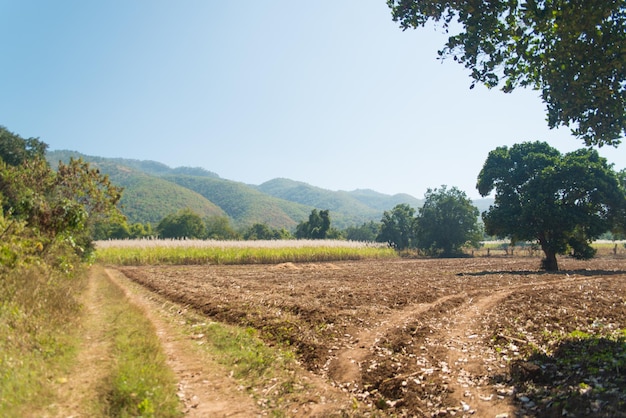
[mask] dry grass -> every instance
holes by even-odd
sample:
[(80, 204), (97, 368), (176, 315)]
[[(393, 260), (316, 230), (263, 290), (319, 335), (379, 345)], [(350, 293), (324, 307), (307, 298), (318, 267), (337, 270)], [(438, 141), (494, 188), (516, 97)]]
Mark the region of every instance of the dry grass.
[(396, 252), (385, 244), (378, 243), (330, 240), (286, 240), (264, 241), (164, 240), (122, 240), (118, 241), (101, 241), (96, 244), (96, 256), (98, 261), (105, 264), (124, 265), (149, 265), (162, 264), (179, 265), (202, 264), (274, 264), (290, 262), (314, 262), (348, 260), (355, 260), (369, 258), (390, 258), (397, 257)]

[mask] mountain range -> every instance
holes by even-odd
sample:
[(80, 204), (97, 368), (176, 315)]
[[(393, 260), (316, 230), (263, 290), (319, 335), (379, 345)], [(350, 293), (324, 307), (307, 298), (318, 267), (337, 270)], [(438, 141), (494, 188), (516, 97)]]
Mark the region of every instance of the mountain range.
[[(129, 223), (149, 223), (156, 225), (166, 216), (187, 207), (203, 217), (228, 217), (235, 228), (244, 228), (256, 223), (263, 223), (273, 228), (295, 229), (297, 224), (308, 219), (312, 209), (329, 210), (332, 226), (341, 229), (351, 226), (357, 226), (370, 221), (380, 222), (384, 211), (390, 210), (398, 204), (407, 204), (417, 209), (424, 202), (408, 194), (389, 195), (366, 189), (350, 191), (333, 191), (313, 186), (306, 183), (283, 178), (277, 178), (258, 185), (253, 185), (221, 178), (218, 174), (198, 167), (182, 167), (172, 168), (160, 162), (120, 158), (108, 158), (85, 155), (75, 151), (48, 151), (47, 159), (54, 168), (62, 161), (67, 163), (70, 158), (81, 158), (108, 176), (113, 184), (124, 188), (120, 206)], [(486, 209), (490, 203), (489, 199), (482, 199), (475, 203), (481, 211)]]

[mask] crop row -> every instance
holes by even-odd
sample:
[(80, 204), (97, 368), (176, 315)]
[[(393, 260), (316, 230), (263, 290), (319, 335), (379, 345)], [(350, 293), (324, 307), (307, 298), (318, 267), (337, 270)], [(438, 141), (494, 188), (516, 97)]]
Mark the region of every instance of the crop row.
[(104, 264), (127, 265), (143, 265), (166, 264), (176, 265), (197, 264), (275, 264), (289, 262), (310, 262), (354, 260), (369, 258), (392, 258), (398, 256), (393, 249), (385, 245), (344, 241), (321, 240), (253, 241), (148, 240), (135, 241), (128, 240), (126, 241), (101, 241), (96, 244), (96, 260)]

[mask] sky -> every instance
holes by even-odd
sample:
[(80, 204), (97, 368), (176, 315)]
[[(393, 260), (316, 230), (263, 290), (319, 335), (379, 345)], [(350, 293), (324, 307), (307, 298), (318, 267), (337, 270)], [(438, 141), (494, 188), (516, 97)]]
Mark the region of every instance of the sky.
[[(184, 166), (203, 167), (223, 178), (257, 185), (280, 176), (330, 190), (372, 189), (385, 194), (407, 193), (422, 199), (428, 188), (457, 187), (473, 199), (480, 197), (474, 185), (490, 150), (526, 141), (546, 141), (563, 153), (584, 147), (566, 128), (548, 129), (544, 105), (537, 91), (519, 89), (510, 94), (478, 86), (471, 90), (469, 72), (451, 59), (437, 60), (447, 36), (435, 26), (403, 32), (392, 18), (385, 0), (320, 0), (316, 1), (118, 0), (97, 1), (71, 0), (0, 0), (0, 125), (25, 138), (35, 137), (49, 145), (49, 150), (72, 150), (88, 155), (158, 161), (172, 167)], [(620, 148), (602, 147), (598, 152), (618, 169), (626, 168), (626, 140)]]

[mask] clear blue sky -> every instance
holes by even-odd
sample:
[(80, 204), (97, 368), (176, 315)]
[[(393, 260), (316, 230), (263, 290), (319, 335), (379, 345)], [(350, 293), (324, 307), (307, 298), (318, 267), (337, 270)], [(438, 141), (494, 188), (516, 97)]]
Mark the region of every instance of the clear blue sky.
[[(145, 0), (69, 1), (0, 0), (0, 124), (23, 137), (38, 137), (53, 149), (70, 149), (89, 155), (154, 160), (173, 166), (201, 166), (228, 179), (256, 184), (281, 176), (332, 190), (367, 188), (390, 194), (409, 193), (420, 199), (429, 187), (456, 186), (476, 199), (475, 181), (490, 149), (529, 140), (545, 140), (564, 153), (584, 146), (565, 128), (549, 131), (538, 91), (521, 90), (509, 95), (481, 87), (470, 90), (468, 71), (451, 60), (437, 61), (437, 52), (446, 37), (434, 28), (402, 32), (391, 18), (385, 0), (325, 0), (301, 2), (291, 0), (243, 1), (192, 0), (177, 1)], [(599, 150), (617, 169), (626, 168), (626, 143), (617, 149), (604, 147)]]

